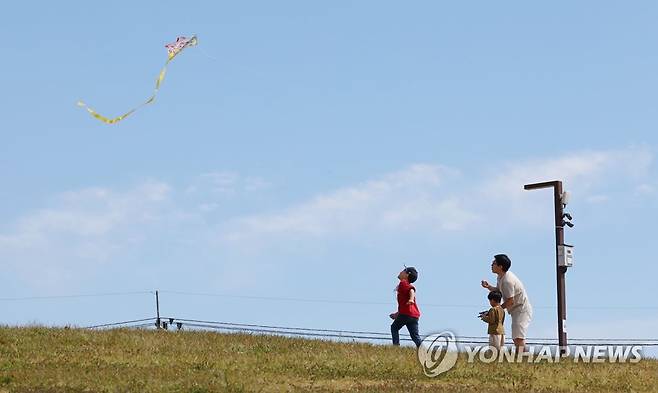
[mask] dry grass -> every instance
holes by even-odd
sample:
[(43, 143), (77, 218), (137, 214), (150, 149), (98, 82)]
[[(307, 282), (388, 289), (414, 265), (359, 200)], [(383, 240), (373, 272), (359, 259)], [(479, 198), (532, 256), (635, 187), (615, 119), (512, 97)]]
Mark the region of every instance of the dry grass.
[(474, 392), (489, 391), (518, 392), (658, 392), (658, 360), (645, 360), (635, 364), (575, 364), (568, 362), (556, 364), (468, 364), (462, 360), (450, 372), (433, 379), (424, 376), (413, 349), (355, 343), (351, 344), (279, 337), (213, 333), (209, 332), (175, 332), (128, 330), (94, 331), (71, 329), (30, 328), (0, 328), (0, 392), (253, 392), (305, 391), (420, 392)]

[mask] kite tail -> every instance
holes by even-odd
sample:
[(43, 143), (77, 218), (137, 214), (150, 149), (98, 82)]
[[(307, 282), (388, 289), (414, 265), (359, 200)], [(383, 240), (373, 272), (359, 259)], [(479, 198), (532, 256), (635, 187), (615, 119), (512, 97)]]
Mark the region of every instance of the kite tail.
[(109, 118), (97, 112), (82, 101), (78, 101), (77, 105), (87, 110), (90, 115), (99, 120), (107, 124), (114, 124), (124, 119), (139, 109), (155, 101), (156, 96), (165, 77), (167, 67), (169, 63), (173, 60), (174, 56), (170, 56), (161, 70), (156, 80), (155, 87), (152, 96), (138, 106), (119, 116), (114, 118)]
[(78, 101), (77, 105), (87, 110), (90, 115), (99, 120), (107, 124), (114, 124), (122, 120), (127, 117), (140, 107), (134, 108), (122, 115), (114, 118), (109, 118), (100, 114), (88, 106), (82, 101)]

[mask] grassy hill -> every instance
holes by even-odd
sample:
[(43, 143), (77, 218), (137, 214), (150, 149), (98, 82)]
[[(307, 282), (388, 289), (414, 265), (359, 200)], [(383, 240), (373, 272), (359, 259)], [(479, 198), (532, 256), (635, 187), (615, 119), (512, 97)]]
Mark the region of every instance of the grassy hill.
[(486, 391), (519, 392), (658, 392), (658, 360), (644, 360), (635, 364), (576, 364), (565, 362), (557, 364), (469, 364), (461, 359), (453, 370), (436, 378), (428, 378), (423, 373), (413, 349), (355, 343), (342, 343), (281, 337), (201, 332), (130, 330), (93, 331), (74, 329), (29, 328), (0, 328), (0, 392), (252, 392), (304, 391), (423, 392), (479, 392)]

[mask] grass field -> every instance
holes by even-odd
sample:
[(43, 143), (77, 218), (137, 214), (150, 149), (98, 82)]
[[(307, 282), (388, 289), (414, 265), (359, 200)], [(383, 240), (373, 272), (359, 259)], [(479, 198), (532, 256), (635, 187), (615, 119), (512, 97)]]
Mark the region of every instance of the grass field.
[(357, 343), (342, 343), (270, 336), (141, 330), (122, 330), (94, 331), (75, 329), (29, 328), (0, 328), (0, 392), (277, 392), (281, 391), (446, 392), (654, 392), (658, 391), (658, 361), (646, 359), (634, 364), (589, 364), (566, 362), (555, 364), (468, 364), (461, 358), (453, 370), (436, 378), (429, 378), (424, 375), (413, 349)]

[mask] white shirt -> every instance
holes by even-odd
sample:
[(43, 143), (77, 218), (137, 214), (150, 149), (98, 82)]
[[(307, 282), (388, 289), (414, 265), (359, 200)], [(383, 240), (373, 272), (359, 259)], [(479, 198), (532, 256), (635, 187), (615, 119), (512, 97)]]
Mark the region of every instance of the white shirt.
[(510, 314), (524, 311), (531, 312), (532, 308), (527, 296), (527, 294), (522, 282), (518, 278), (515, 274), (509, 271), (497, 279), (497, 289), (503, 294), (503, 300), (510, 298), (514, 298), (514, 303), (508, 311)]

